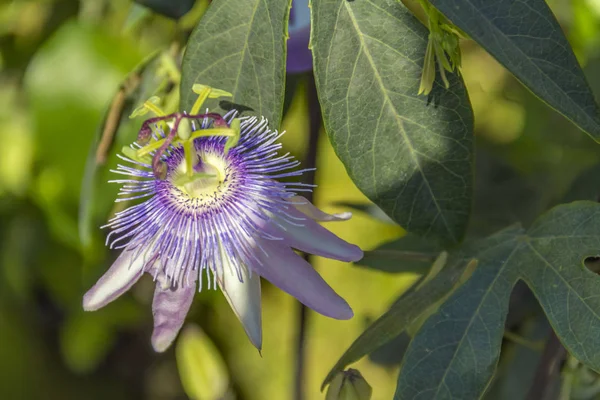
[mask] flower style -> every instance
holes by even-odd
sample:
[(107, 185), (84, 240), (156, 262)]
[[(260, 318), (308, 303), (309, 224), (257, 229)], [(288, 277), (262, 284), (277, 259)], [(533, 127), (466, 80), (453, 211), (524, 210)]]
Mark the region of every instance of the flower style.
[[(190, 114), (165, 115), (148, 101), (145, 106), (160, 115), (145, 122), (136, 143), (124, 149), (123, 164), (113, 171), (126, 177), (115, 181), (123, 185), (116, 201), (135, 200), (139, 203), (117, 213), (107, 225), (111, 230), (106, 240), (111, 247), (123, 250), (111, 267), (84, 296), (83, 307), (89, 311), (99, 309), (123, 294), (145, 273), (152, 275), (156, 283), (153, 304), (154, 328), (151, 345), (159, 352), (166, 350), (177, 336), (197, 290), (219, 286), (239, 319), (252, 343), (260, 350), (262, 343), (261, 312), (261, 276), (319, 313), (337, 319), (350, 319), (354, 314), (349, 306), (294, 249), (343, 261), (356, 261), (362, 257), (362, 250), (342, 240), (316, 222), (349, 220), (351, 213), (328, 215), (295, 193), (311, 189), (302, 183), (282, 183), (275, 179), (300, 176), (305, 170), (294, 169), (300, 164), (288, 154), (279, 155), (281, 133), (270, 130), (266, 119), (254, 117), (236, 118), (236, 111), (225, 114), (197, 114), (203, 99), (222, 96), (228, 93), (196, 84), (200, 98)], [(163, 131), (169, 125), (169, 134)]]

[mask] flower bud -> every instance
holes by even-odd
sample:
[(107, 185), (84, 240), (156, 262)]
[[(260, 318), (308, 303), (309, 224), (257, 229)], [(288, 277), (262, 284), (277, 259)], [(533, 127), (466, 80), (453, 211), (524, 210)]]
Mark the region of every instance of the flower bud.
[(372, 395), (372, 388), (363, 377), (359, 371), (355, 369), (349, 369), (337, 374), (331, 382), (327, 391), (326, 400), (370, 400)]
[(176, 346), (176, 355), (177, 365), (182, 385), (187, 396), (191, 399), (197, 400), (210, 399), (221, 399), (226, 398), (229, 390), (229, 378), (226, 365), (221, 355), (216, 347), (209, 337), (196, 325), (187, 325), (181, 334)]

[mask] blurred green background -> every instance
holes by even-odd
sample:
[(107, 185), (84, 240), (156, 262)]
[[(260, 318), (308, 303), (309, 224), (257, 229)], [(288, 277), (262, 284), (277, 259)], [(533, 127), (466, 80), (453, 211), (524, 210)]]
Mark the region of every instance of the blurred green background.
[[(99, 312), (83, 313), (80, 298), (115, 256), (103, 248), (103, 232), (97, 228), (109, 217), (117, 185), (98, 184), (91, 195), (88, 225), (78, 220), (82, 184), (104, 181), (115, 162), (113, 154), (103, 166), (86, 165), (90, 149), (102, 128), (107, 108), (131, 70), (159, 48), (179, 55), (182, 42), (202, 13), (207, 3), (199, 0), (190, 13), (177, 22), (122, 0), (0, 0), (0, 399), (184, 399), (196, 396), (197, 383), (223, 381), (230, 399), (291, 399), (297, 328), (297, 303), (289, 296), (269, 285), (263, 291), (264, 346), (261, 357), (244, 335), (244, 331), (220, 292), (210, 291), (198, 294), (187, 322), (203, 329), (205, 339), (182, 340), (165, 354), (154, 354), (150, 348), (152, 280), (145, 277), (132, 291)], [(576, 177), (599, 160), (600, 150), (581, 132), (530, 94), (493, 59), (471, 41), (463, 43), (463, 71), (475, 113), (478, 159), (475, 209), (470, 232), (487, 233), (517, 219), (529, 222), (543, 209), (560, 200)], [(352, 342), (418, 276), (409, 274), (391, 274), (315, 257), (315, 268), (352, 306), (356, 315), (351, 321), (336, 321), (310, 312), (308, 323), (305, 391), (307, 399), (323, 399), (318, 387), (331, 366)], [(596, 95), (600, 94), (600, 0), (554, 0), (549, 1), (571, 42)], [(365, 204), (369, 201), (353, 185), (322, 132), (319, 143), (316, 204), (327, 211), (341, 210), (339, 202)], [(404, 234), (401, 228), (358, 211), (350, 222), (326, 225), (336, 234), (368, 250)], [(308, 143), (307, 79), (299, 77), (290, 108), (283, 122), (285, 148), (301, 159)], [(373, 400), (392, 398), (399, 360), (381, 355), (361, 360), (356, 366), (374, 389)], [(115, 143), (131, 141), (141, 120), (124, 123)], [(157, 67), (153, 79), (168, 74)], [(193, 328), (185, 334), (195, 337)]]

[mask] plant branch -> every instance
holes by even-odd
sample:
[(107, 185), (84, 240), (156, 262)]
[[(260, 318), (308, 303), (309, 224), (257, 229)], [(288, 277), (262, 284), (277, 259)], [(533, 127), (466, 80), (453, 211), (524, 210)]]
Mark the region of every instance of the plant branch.
[[(317, 96), (314, 75), (310, 73), (307, 84), (307, 92), (309, 112), (309, 140), (308, 147), (304, 163), (305, 168), (314, 169), (316, 165), (319, 134), (321, 128), (322, 118), (321, 111)], [(308, 318), (308, 310), (302, 303), (298, 303), (298, 309), (297, 313), (298, 323), (295, 370), (294, 377), (294, 400), (304, 400), (305, 361), (306, 334)], [(313, 185), (315, 181), (315, 170), (309, 170), (304, 175), (304, 183)], [(303, 196), (313, 203), (313, 192), (308, 192)], [(308, 254), (303, 255), (307, 261), (311, 263), (311, 256)]]

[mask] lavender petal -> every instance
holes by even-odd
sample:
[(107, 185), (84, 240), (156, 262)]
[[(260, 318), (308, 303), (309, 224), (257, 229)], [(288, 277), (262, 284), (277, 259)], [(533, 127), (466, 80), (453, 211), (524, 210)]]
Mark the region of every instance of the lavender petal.
[(163, 276), (158, 277), (154, 295), (153, 306), (154, 328), (151, 341), (153, 347), (156, 352), (164, 352), (173, 342), (181, 328), (187, 315), (196, 291), (196, 285), (177, 287), (170, 286), (168, 280)]
[(87, 311), (94, 311), (103, 307), (120, 296), (134, 285), (144, 272), (143, 268), (146, 262), (144, 258), (144, 254), (139, 255), (137, 251), (127, 249), (122, 252), (109, 269), (97, 282), (91, 289), (87, 291), (83, 298), (83, 308)]
[(254, 271), (284, 291), (288, 293), (310, 308), (326, 316), (337, 319), (349, 319), (353, 316), (353, 312), (348, 303), (329, 286), (308, 262), (281, 243), (264, 240), (261, 245), (267, 254), (261, 254), (260, 263), (255, 263), (252, 267)]
[(352, 216), (352, 212), (346, 212), (334, 214), (329, 214), (324, 212), (315, 206), (309, 201), (305, 198), (301, 196), (295, 196), (290, 199), (296, 209), (315, 221), (327, 222), (328, 221), (342, 221), (349, 220)]
[(341, 239), (331, 232), (295, 209), (286, 211), (290, 216), (294, 218), (292, 222), (279, 218), (277, 221), (280, 226), (273, 225), (273, 229), (278, 232), (273, 234), (281, 236), (288, 242), (289, 246), (308, 253), (347, 262), (356, 261), (360, 260), (363, 256), (362, 250), (357, 246), (349, 243)]

